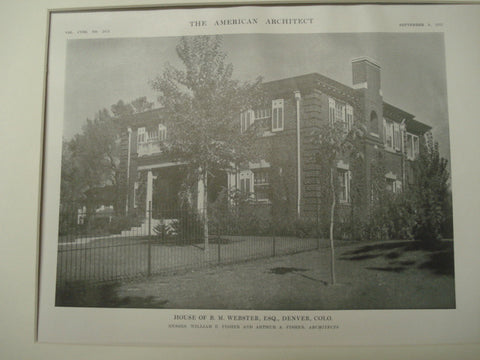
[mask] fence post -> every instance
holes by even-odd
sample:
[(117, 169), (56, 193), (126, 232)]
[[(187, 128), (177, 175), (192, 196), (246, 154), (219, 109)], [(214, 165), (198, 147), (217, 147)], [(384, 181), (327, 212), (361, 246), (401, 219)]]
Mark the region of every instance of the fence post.
[(149, 201), (148, 206), (148, 250), (147, 254), (148, 258), (147, 267), (147, 276), (150, 277), (151, 275), (151, 229), (152, 209), (152, 203), (153, 202)]
[[(218, 223), (215, 227), (216, 231), (217, 250), (217, 262), (219, 265), (221, 261), (220, 246), (220, 241), (219, 228)], [(213, 225), (212, 228), (213, 230)]]
[(272, 230), (272, 257), (275, 257), (276, 255), (276, 243), (275, 230), (275, 226)]
[(321, 249), (320, 248), (320, 236), (319, 221), (319, 217), (318, 212), (317, 210), (316, 223), (316, 229), (317, 245), (317, 250)]

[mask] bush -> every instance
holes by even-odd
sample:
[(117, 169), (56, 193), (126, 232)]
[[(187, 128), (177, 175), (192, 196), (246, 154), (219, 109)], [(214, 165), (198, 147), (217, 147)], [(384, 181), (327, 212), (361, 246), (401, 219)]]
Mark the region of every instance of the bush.
[(200, 216), (194, 210), (188, 209), (190, 210), (182, 210), (175, 214), (175, 219), (169, 220), (164, 220), (164, 222), (154, 227), (154, 231), (157, 237), (161, 241), (174, 241), (180, 244), (188, 244), (201, 242), (203, 239), (204, 223)]
[(412, 200), (414, 204), (416, 212), (416, 224), (414, 228), (413, 233), (415, 239), (421, 241), (428, 246), (433, 245), (442, 239), (442, 230), (445, 229), (445, 225), (451, 216), (451, 207), (449, 203), (450, 198), (449, 183), (449, 173), (447, 167), (447, 160), (441, 157), (438, 150), (438, 146), (430, 137), (422, 150), (419, 157), (414, 163), (413, 167), (414, 173), (414, 184), (411, 190)]
[(122, 232), (124, 230), (128, 230), (132, 228), (140, 225), (140, 221), (135, 217), (129, 216), (115, 216), (114, 218), (113, 216), (107, 226), (108, 232), (111, 234), (118, 234)]
[(396, 193), (398, 194), (385, 193), (371, 208), (367, 216), (363, 217), (358, 216), (354, 219), (349, 219), (335, 227), (342, 229), (337, 231), (336, 236), (342, 237), (342, 233), (338, 233), (338, 231), (343, 231), (344, 236), (350, 234), (349, 238), (365, 241), (377, 241), (407, 239), (413, 239), (414, 228), (416, 225), (416, 214), (415, 205), (408, 193)]
[(319, 235), (319, 231), (317, 222), (314, 220), (302, 218), (299, 218), (294, 220), (292, 225), (293, 229), (293, 235), (301, 238), (316, 237)]

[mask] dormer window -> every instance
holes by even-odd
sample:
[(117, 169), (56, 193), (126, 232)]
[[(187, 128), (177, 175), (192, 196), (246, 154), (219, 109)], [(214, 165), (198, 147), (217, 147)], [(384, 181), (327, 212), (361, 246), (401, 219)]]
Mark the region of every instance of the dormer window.
[(272, 101), (272, 132), (281, 131), (284, 129), (284, 100), (282, 99), (277, 99)]

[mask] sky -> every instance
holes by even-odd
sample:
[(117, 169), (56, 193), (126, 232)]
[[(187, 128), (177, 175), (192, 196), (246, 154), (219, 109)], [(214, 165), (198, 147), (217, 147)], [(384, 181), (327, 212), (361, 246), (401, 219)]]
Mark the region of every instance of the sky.
[[(381, 67), (381, 87), (385, 101), (415, 115), (416, 119), (433, 127), (434, 138), (439, 142), (441, 155), (450, 160), (444, 40), (441, 33), (356, 33), (352, 34), (256, 34), (224, 35), (223, 48), (227, 55), (227, 61), (233, 64), (234, 78), (247, 81), (262, 76), (265, 82), (315, 72), (327, 76), (348, 86), (352, 86), (351, 59), (366, 56), (375, 60)], [(80, 131), (87, 118), (92, 119), (101, 108), (108, 108), (120, 99), (127, 103), (144, 95), (157, 106), (157, 95), (149, 83), (162, 74), (166, 62), (177, 67), (183, 66), (176, 54), (175, 48), (179, 40), (176, 36), (148, 38), (95, 39), (69, 40), (67, 45), (66, 64), (64, 137), (68, 139)]]

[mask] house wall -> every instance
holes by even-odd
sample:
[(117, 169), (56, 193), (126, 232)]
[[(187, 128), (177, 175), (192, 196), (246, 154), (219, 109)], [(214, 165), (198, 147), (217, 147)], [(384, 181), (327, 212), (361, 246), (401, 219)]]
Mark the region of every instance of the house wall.
[[(369, 203), (372, 168), (380, 158), (386, 174), (391, 172), (403, 185), (403, 171), (407, 180), (412, 182), (410, 161), (402, 160), (402, 153), (384, 150), (383, 119), (383, 100), (381, 89), (380, 68), (368, 60), (359, 60), (352, 63), (352, 76), (355, 90), (330, 80), (323, 82), (323, 77), (317, 74), (301, 76), (299, 81), (286, 82), (283, 80), (269, 84), (270, 97), (266, 106), (271, 106), (271, 100), (284, 99), (284, 130), (271, 133), (271, 122), (265, 121), (267, 128), (258, 139), (261, 157), (269, 163), (271, 201), (253, 204), (262, 215), (270, 213), (274, 216), (294, 218), (297, 214), (298, 180), (301, 186), (301, 216), (305, 218), (316, 218), (319, 208), (329, 209), (331, 199), (322, 199), (321, 179), (325, 176), (313, 156), (316, 151), (311, 134), (329, 121), (329, 97), (353, 107), (354, 122), (365, 124), (368, 134), (362, 146), (363, 157), (362, 168), (358, 172), (363, 176), (366, 190), (362, 192), (362, 198), (354, 200), (365, 204)], [(137, 128), (148, 123), (157, 123), (162, 120), (152, 115), (152, 119), (144, 119), (132, 126), (130, 164), (130, 180), (128, 184), (128, 200), (129, 210), (133, 211), (133, 199), (134, 183), (140, 179), (139, 167), (146, 167), (168, 163), (168, 159), (158, 155), (138, 157), (136, 150), (137, 140)], [(297, 174), (297, 102), (293, 91), (300, 91), (301, 157), (300, 155), (301, 176), (299, 180)], [(122, 164), (123, 178), (126, 178), (128, 136), (122, 136)], [(339, 204), (338, 209), (339, 217), (347, 216), (357, 204)], [(377, 114), (376, 124), (372, 124), (371, 118), (372, 110)], [(398, 109), (400, 117), (404, 115), (402, 111)], [(348, 164), (348, 159), (342, 159)], [(124, 180), (125, 190), (127, 185)], [(369, 133), (374, 132), (377, 136)]]

